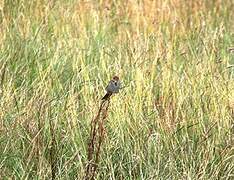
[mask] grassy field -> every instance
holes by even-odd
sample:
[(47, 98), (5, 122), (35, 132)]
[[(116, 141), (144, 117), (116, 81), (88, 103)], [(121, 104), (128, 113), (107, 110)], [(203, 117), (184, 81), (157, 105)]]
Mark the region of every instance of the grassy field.
[(234, 34), (234, 2), (230, 0), (156, 0), (112, 0), (49, 0), (0, 0), (0, 179), (84, 179), (88, 162), (87, 152), (92, 120), (96, 117), (106, 85), (113, 75), (118, 75), (124, 86), (120, 93), (112, 97), (104, 125), (104, 135), (97, 166), (96, 179), (130, 179), (135, 180), (174, 179), (234, 179)]

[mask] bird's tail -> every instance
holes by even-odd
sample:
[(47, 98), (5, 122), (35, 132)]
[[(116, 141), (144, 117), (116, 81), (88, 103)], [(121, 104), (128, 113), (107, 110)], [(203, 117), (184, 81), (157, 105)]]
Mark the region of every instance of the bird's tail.
[(100, 100), (105, 100), (109, 99), (112, 94), (111, 92), (107, 92), (103, 98)]

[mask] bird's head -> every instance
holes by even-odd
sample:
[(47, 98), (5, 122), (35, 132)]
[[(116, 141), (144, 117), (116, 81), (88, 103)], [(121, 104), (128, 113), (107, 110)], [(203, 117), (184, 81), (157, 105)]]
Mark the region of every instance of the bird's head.
[(117, 82), (118, 80), (119, 82), (119, 77), (118, 76), (114, 76), (113, 79), (113, 80)]

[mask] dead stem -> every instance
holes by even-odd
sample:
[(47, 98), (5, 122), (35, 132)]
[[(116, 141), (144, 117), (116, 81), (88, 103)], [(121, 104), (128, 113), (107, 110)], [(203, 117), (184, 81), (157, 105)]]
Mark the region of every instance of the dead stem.
[(105, 129), (104, 124), (104, 120), (106, 119), (110, 101), (108, 98), (108, 100), (102, 101), (97, 114), (95, 118), (92, 120), (91, 124), (90, 139), (88, 145), (88, 164), (86, 169), (85, 178), (83, 179), (88, 180), (93, 180), (95, 177), (99, 161), (100, 151), (102, 143), (104, 139)]

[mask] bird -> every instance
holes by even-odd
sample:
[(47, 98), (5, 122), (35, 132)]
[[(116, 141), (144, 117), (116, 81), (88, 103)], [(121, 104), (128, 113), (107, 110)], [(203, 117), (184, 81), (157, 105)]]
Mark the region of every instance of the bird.
[(119, 93), (119, 91), (121, 88), (121, 84), (118, 76), (114, 76), (109, 82), (106, 88), (105, 89), (107, 93), (105, 95), (102, 99), (103, 100), (108, 100), (111, 96), (111, 95), (115, 93)]

